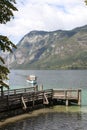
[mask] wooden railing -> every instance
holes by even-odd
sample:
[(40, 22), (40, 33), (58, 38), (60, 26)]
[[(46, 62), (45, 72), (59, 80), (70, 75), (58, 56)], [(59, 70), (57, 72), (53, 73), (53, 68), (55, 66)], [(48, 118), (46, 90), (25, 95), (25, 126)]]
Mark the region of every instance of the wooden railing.
[(81, 89), (55, 89), (57, 90), (53, 90), (53, 99), (57, 99), (64, 100), (66, 101), (66, 105), (68, 105), (68, 102), (72, 100), (73, 101), (77, 102), (79, 106), (80, 104), (81, 106)]
[(25, 107), (26, 109), (26, 106), (27, 108), (26, 103), (32, 103), (32, 105), (29, 105), (33, 107), (34, 106), (36, 101), (40, 101), (40, 99), (42, 104), (47, 103), (49, 98), (52, 98), (53, 92), (53, 91), (54, 90), (50, 89), (39, 91), (36, 90), (36, 86), (34, 89), (33, 87), (34, 91), (30, 91), (30, 87), (29, 89), (27, 88), (21, 89), (11, 90), (8, 95), (7, 91), (4, 92), (4, 96), (2, 97), (0, 97), (0, 112), (8, 110), (15, 109), (18, 107), (22, 108), (22, 103)]
[[(39, 102), (42, 104), (49, 104), (49, 101), (59, 100), (64, 101), (67, 106), (70, 103), (68, 102), (78, 103), (76, 104), (81, 105), (81, 89), (55, 89), (57, 90), (53, 89), (41, 90), (39, 92), (38, 87), (39, 86), (33, 86), (35, 87), (27, 88), (23, 88), (19, 89), (9, 90), (3, 92), (3, 96), (0, 96), (0, 112), (9, 110), (13, 109), (17, 109), (17, 107), (18, 107), (22, 108), (22, 104), (25, 108), (29, 107), (29, 105), (33, 107), (34, 106), (36, 105), (36, 102), (38, 106)], [(28, 107), (27, 105), (28, 103)]]
[[(18, 89), (10, 89), (3, 91), (3, 96), (10, 95), (12, 95), (22, 93), (26, 93), (34, 91), (37, 91), (38, 87), (37, 89), (37, 86), (33, 86), (35, 87), (22, 88)], [(0, 97), (1, 95), (1, 90), (0, 92)]]
[(81, 93), (81, 89), (53, 89), (53, 98), (62, 99), (76, 99), (77, 98), (78, 100), (78, 96), (79, 97)]

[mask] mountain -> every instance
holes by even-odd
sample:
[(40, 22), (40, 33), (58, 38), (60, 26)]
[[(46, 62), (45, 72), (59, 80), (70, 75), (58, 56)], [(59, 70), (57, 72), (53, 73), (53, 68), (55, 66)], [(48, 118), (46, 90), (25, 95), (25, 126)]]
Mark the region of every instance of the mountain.
[(32, 31), (24, 36), (17, 45), (17, 48), (12, 55), (9, 56), (9, 60), (10, 66), (12, 69), (86, 69), (87, 67), (87, 25), (84, 25), (86, 26), (76, 28), (72, 30), (66, 31), (68, 30), (59, 30), (50, 32), (44, 31)]

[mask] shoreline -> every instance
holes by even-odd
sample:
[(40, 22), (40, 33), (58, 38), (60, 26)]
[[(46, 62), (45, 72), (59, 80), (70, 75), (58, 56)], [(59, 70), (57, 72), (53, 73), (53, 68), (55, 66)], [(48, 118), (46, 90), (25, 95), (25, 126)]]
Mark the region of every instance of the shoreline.
[[(42, 109), (38, 109), (38, 110), (36, 110), (26, 113), (20, 115), (17, 115), (13, 117), (10, 117), (6, 119), (2, 119), (2, 120), (0, 120), (0, 128), (5, 126), (5, 125), (8, 125), (8, 124), (15, 123), (15, 122), (29, 118), (38, 116), (39, 114), (45, 114), (45, 113), (52, 112), (52, 111), (50, 111), (50, 108), (42, 108)], [(51, 109), (51, 110), (53, 110)]]
[(49, 113), (52, 112), (66, 112), (64, 113), (71, 112), (83, 112), (87, 113), (87, 106), (84, 110), (84, 107), (82, 111), (81, 108), (82, 107), (76, 106), (77, 107), (73, 106), (74, 107), (70, 106), (72, 107), (60, 106), (54, 106), (56, 107), (44, 108), (36, 110), (26, 113), (12, 117), (10, 117), (6, 119), (1, 120), (0, 123), (0, 128), (4, 127), (6, 125), (17, 122), (18, 121), (24, 120), (28, 118), (35, 117), (41, 114)]

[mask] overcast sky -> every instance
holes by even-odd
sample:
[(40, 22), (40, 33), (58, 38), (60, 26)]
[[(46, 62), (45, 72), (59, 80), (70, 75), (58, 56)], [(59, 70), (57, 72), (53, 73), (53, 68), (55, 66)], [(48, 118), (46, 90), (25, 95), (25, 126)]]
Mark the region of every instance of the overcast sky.
[(10, 39), (11, 40), (16, 44), (20, 41), (23, 36), (33, 30), (37, 30), (52, 31), (61, 29), (64, 30), (68, 30), (72, 29), (76, 27), (82, 26), (87, 24), (87, 7), (84, 2), (84, 0), (16, 0), (17, 2), (16, 7), (17, 7), (19, 11), (15, 12), (14, 15), (14, 19), (9, 22), (5, 25), (0, 25), (0, 34), (7, 35)]

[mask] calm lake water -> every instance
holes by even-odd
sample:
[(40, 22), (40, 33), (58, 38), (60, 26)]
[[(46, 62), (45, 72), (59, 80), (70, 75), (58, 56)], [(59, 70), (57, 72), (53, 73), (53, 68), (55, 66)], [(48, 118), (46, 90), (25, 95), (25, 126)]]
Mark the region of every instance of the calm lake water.
[(44, 84), (43, 85), (44, 89), (51, 88), (72, 88), (81, 88), (82, 90), (82, 103), (81, 107), (77, 106), (68, 106), (70, 107), (62, 106), (56, 106), (52, 108), (44, 108), (42, 112), (36, 116), (34, 117), (32, 116), (27, 119), (22, 120), (12, 124), (10, 124), (0, 129), (1, 130), (87, 130), (87, 70), (48, 70), (11, 70), (10, 77), (10, 89), (18, 88), (23, 87), (28, 87), (28, 85), (26, 81), (26, 77), (30, 74), (35, 74), (38, 78), (38, 85)]

